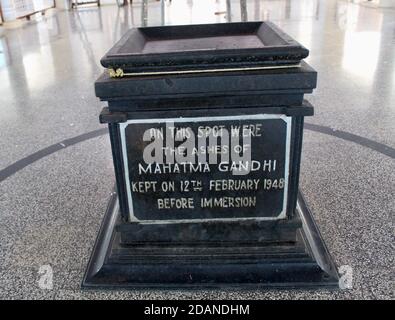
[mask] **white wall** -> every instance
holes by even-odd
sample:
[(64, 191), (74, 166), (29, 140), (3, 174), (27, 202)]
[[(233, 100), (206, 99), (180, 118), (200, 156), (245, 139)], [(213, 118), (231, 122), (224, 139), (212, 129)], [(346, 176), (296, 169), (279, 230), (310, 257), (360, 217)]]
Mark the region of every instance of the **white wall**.
[(378, 3), (379, 7), (394, 7), (395, 9), (395, 0), (379, 0)]
[(48, 8), (53, 6), (53, 0), (0, 0), (4, 21), (11, 21), (17, 19), (18, 17), (22, 17), (43, 9)]
[[(56, 6), (59, 9), (70, 9), (71, 7), (71, 0), (55, 0)], [(116, 0), (100, 0), (101, 4), (104, 5), (111, 4), (116, 5)], [(78, 0), (82, 2), (85, 0)]]

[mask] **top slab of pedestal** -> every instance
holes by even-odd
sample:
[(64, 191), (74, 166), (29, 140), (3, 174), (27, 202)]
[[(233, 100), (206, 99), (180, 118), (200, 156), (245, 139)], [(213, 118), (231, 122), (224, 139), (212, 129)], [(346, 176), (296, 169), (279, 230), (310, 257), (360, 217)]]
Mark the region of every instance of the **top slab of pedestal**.
[(125, 72), (162, 72), (178, 70), (187, 70), (233, 68), (248, 68), (260, 66), (275, 66), (296, 64), (308, 56), (309, 51), (270, 22), (243, 22), (239, 23), (230, 23), (152, 27), (131, 28), (108, 52), (101, 60), (102, 65), (107, 68), (120, 68)]

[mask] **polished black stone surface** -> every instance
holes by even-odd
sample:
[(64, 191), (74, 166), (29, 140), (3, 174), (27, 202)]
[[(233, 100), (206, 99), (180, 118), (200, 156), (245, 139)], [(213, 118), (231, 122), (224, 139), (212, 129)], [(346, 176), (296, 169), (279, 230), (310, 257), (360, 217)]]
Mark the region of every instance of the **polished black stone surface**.
[[(105, 72), (95, 83), (96, 96), (109, 103), (100, 116), (100, 122), (107, 122), (109, 128), (118, 194), (116, 209), (110, 206), (111, 215), (104, 221), (102, 238), (113, 239), (93, 254), (106, 257), (99, 272), (84, 283), (125, 287), (158, 285), (174, 287), (191, 284), (220, 286), (224, 284), (243, 285), (262, 283), (272, 286), (306, 286), (305, 281), (333, 286), (322, 278), (324, 274), (302, 240), (312, 231), (308, 226), (303, 237), (300, 209), (296, 210), (304, 117), (313, 114), (313, 107), (302, 97), (316, 86), (317, 74), (307, 63), (280, 69), (254, 70), (240, 63), (241, 70), (195, 72), (179, 55), (169, 56), (174, 50), (166, 36), (180, 36), (178, 52), (197, 61), (205, 51), (192, 51), (200, 31), (208, 30), (211, 38), (219, 35), (210, 34), (219, 28), (229, 42), (227, 33), (234, 25), (223, 25), (208, 25), (186, 31), (184, 26), (178, 26), (147, 29), (144, 34), (158, 32), (158, 38), (144, 44), (151, 51), (160, 50), (162, 62), (168, 59), (180, 71), (170, 74), (119, 74), (120, 78)], [(156, 65), (155, 53), (139, 55), (136, 51), (142, 36), (138, 31), (132, 30), (113, 47), (102, 62), (115, 57), (124, 59), (124, 68), (139, 62)], [(290, 57), (298, 51), (289, 43), (278, 43), (268, 35), (266, 44), (250, 52), (251, 57), (271, 55), (269, 60), (278, 65), (284, 63), (284, 54)], [(250, 36), (231, 37), (238, 45), (232, 51), (236, 61), (245, 61), (245, 46), (251, 40)], [(234, 63), (224, 59), (224, 50), (212, 50), (212, 61), (221, 61), (231, 69)], [(237, 24), (239, 31), (260, 24)], [(257, 35), (270, 25), (261, 22)], [(247, 185), (243, 190), (233, 190), (237, 183)], [(218, 150), (210, 155), (209, 147)]]
[(206, 108), (229, 108), (246, 105), (255, 106), (296, 106), (302, 104), (304, 93), (311, 93), (316, 86), (317, 80), (317, 72), (303, 60), (300, 67), (295, 68), (248, 71), (214, 72), (195, 74), (171, 74), (152, 76), (143, 75), (118, 78), (111, 78), (106, 71), (95, 81), (95, 93), (102, 101), (107, 101), (110, 111), (120, 111), (124, 112), (139, 111), (150, 111)]
[[(241, 123), (246, 123), (246, 119), (257, 117), (277, 117), (288, 122), (287, 128), (289, 144), (288, 153), (286, 158), (279, 151), (281, 147), (279, 143), (284, 143), (284, 134), (281, 142), (281, 122), (277, 123), (278, 128), (273, 127), (266, 132), (264, 145), (268, 147), (267, 151), (262, 150), (261, 141), (257, 137), (251, 139), (260, 141), (255, 142), (252, 160), (259, 161), (261, 166), (275, 155), (280, 160), (278, 168), (284, 167), (287, 158), (289, 163), (286, 172), (283, 172), (281, 178), (277, 173), (269, 173), (272, 177), (277, 177), (276, 185), (287, 174), (289, 180), (286, 195), (280, 190), (266, 190), (263, 198), (257, 201), (266, 201), (264, 205), (274, 210), (263, 209), (261, 202), (257, 208), (255, 214), (247, 211), (237, 213), (235, 217), (243, 218), (264, 217), (292, 217), (295, 209), (298, 182), (303, 124), (304, 116), (313, 114), (313, 107), (305, 100), (301, 106), (291, 106), (267, 107), (243, 105), (237, 108), (229, 108), (224, 109), (216, 108), (191, 110), (187, 109), (182, 110), (183, 119), (186, 123), (197, 121), (195, 127), (206, 123), (213, 119), (224, 117), (229, 117)], [(109, 122), (109, 130), (120, 201), (120, 210), (125, 221), (131, 221), (139, 217), (145, 219), (153, 219), (152, 202), (156, 202), (158, 198), (154, 191), (151, 195), (147, 191), (145, 196), (141, 194), (133, 192), (133, 183), (147, 179), (137, 178), (145, 170), (149, 170), (145, 165), (142, 172), (136, 172), (142, 162), (143, 146), (148, 145), (143, 140), (141, 132), (136, 131), (126, 134), (125, 127), (129, 129), (135, 127), (127, 123), (134, 122), (147, 123), (164, 122), (170, 119), (180, 121), (180, 111), (170, 110), (139, 112), (114, 112), (104, 109), (101, 116), (102, 122)], [(168, 210), (161, 213), (165, 219), (178, 217), (178, 220), (205, 218), (233, 218), (229, 210), (220, 210), (207, 211), (194, 217), (193, 209), (183, 210), (182, 214)], [(180, 172), (171, 174), (172, 178), (179, 181), (192, 180), (198, 180), (197, 177), (202, 177), (205, 185), (204, 193), (207, 195), (209, 180), (213, 180), (215, 175), (211, 175), (211, 172), (202, 173), (205, 167), (201, 167), (201, 173)], [(276, 205), (269, 205), (267, 200), (277, 201), (278, 207), (281, 193), (286, 197), (286, 206), (282, 205), (282, 211), (273, 209)], [(170, 174), (163, 174), (164, 170), (160, 170), (163, 173), (152, 174), (148, 181), (155, 181), (162, 175), (162, 180), (169, 180)], [(213, 168), (222, 180), (227, 177), (233, 180), (237, 177), (232, 172), (224, 173)], [(263, 187), (264, 179), (269, 174), (262, 171), (259, 191)], [(138, 200), (136, 209), (132, 199), (135, 195)], [(171, 198), (176, 191), (168, 193)], [(185, 98), (184, 103), (188, 104), (189, 100)], [(253, 171), (248, 174), (257, 176)], [(150, 171), (155, 172), (155, 165)], [(258, 213), (267, 210), (263, 215)], [(232, 163), (229, 158), (229, 168)], [(262, 198), (263, 194), (257, 196)], [(214, 124), (219, 122), (214, 120)], [(138, 203), (143, 201), (143, 205)]]
[(124, 72), (162, 72), (187, 69), (191, 70), (208, 69), (273, 66), (295, 64), (308, 56), (308, 50), (301, 45), (270, 22), (246, 22), (240, 23), (168, 26), (164, 27), (143, 27), (130, 29), (113, 48), (102, 58), (101, 62), (104, 67), (116, 69), (121, 67)]
[(284, 288), (316, 288), (321, 287), (338, 288), (338, 273), (318, 230), (301, 194), (298, 198), (298, 208), (296, 213), (303, 225), (298, 234), (296, 240), (285, 243), (260, 243), (256, 241), (241, 241), (237, 238), (226, 241), (219, 239), (209, 244), (192, 241), (170, 242), (155, 241), (143, 242), (136, 241), (129, 244), (122, 244), (116, 226), (122, 224), (116, 193), (114, 193), (110, 200), (82, 285), (84, 289), (149, 288), (223, 288), (227, 287), (240, 288)]
[[(126, 183), (131, 196), (129, 206), (136, 219), (143, 220), (242, 218), (275, 218), (286, 212), (286, 193), (288, 189), (288, 168), (286, 164), (290, 158), (290, 144), (291, 120), (276, 114), (268, 119), (259, 114), (250, 119), (236, 116), (215, 118), (205, 117), (188, 120), (186, 116), (182, 122), (176, 118), (170, 119), (153, 119), (149, 122), (142, 123), (130, 121), (121, 129), (125, 136), (126, 153), (123, 159), (129, 179)], [(154, 148), (158, 158), (169, 160), (163, 163), (145, 163), (144, 158), (145, 149)], [(243, 144), (248, 140), (244, 157), (248, 154), (250, 159), (233, 159), (233, 149)], [(155, 138), (160, 143), (160, 147), (151, 147)], [(185, 146), (187, 140), (194, 144)], [(195, 151), (195, 155), (184, 155)], [(148, 133), (149, 139), (143, 139)]]

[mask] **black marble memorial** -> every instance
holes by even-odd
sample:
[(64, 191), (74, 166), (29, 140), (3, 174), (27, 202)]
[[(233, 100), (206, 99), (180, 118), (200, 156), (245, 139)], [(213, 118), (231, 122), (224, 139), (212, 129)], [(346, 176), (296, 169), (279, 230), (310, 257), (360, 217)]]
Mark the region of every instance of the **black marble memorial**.
[(338, 287), (338, 274), (305, 201), (298, 188), (304, 117), (313, 115), (313, 106), (304, 99), (304, 94), (312, 92), (316, 85), (317, 74), (303, 59), (308, 56), (308, 50), (267, 21), (204, 25), (150, 27), (131, 29), (100, 61), (107, 69), (95, 83), (96, 95), (109, 104), (100, 114), (100, 123), (108, 123), (117, 187), (112, 195), (82, 284), (82, 288), (127, 288), (150, 287), (172, 288), (193, 287)]

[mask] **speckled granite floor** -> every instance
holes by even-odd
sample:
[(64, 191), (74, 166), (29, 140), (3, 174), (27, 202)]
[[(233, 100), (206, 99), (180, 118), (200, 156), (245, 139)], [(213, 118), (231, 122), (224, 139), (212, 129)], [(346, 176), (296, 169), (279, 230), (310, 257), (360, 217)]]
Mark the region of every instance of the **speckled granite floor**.
[[(286, 298), (343, 299), (394, 299), (394, 253), (395, 159), (389, 155), (349, 140), (311, 130), (305, 130), (301, 179), (301, 187), (337, 266), (348, 265), (353, 269), (353, 288), (349, 290), (330, 291), (272, 290), (193, 290), (175, 291), (153, 290), (123, 291), (80, 291), (80, 285), (106, 206), (114, 181), (109, 138), (103, 134), (61, 149), (23, 167), (0, 182), (0, 299), (135, 299), (154, 298), (177, 299), (181, 298), (204, 299), (282, 299)], [(98, 60), (128, 27), (141, 24), (156, 25), (161, 23), (160, 2), (148, 1), (148, 20), (141, 20), (141, 1), (134, 1), (134, 5), (118, 9), (115, 5), (72, 12), (54, 10), (44, 17), (19, 26), (0, 27), (0, 173), (17, 161), (49, 146), (103, 127), (98, 122), (98, 114), (103, 105), (94, 95), (93, 83), (101, 71)], [(377, 9), (343, 1), (302, 0), (298, 1), (252, 1), (247, 1), (247, 16), (249, 20), (267, 19), (273, 21), (311, 50), (309, 62), (319, 73), (318, 89), (308, 98), (316, 108), (316, 115), (305, 120), (309, 123), (344, 131), (395, 148), (395, 9)], [(220, 22), (230, 18), (214, 11), (222, 12), (208, 0), (193, 1), (195, 14), (181, 15), (177, 8), (189, 9), (179, 0), (166, 7), (165, 23)], [(39, 269), (44, 265), (50, 265), (53, 271), (53, 289), (41, 289)], [(231, 1), (231, 21), (239, 21), (241, 16), (239, 1)], [(210, 12), (202, 14), (200, 8), (206, 8)]]

